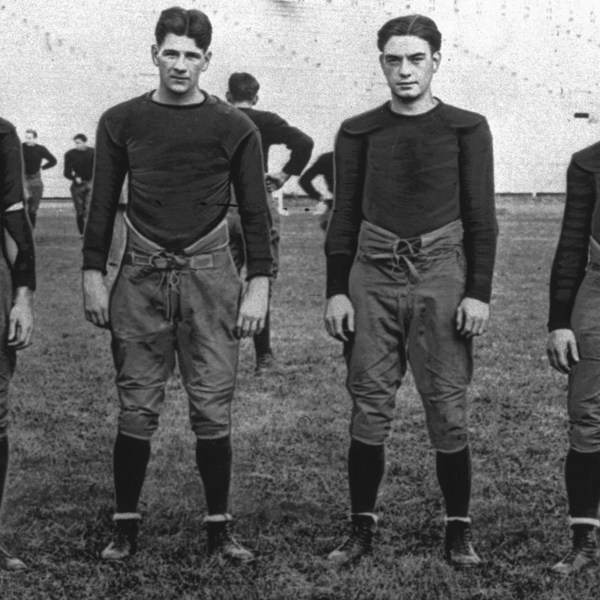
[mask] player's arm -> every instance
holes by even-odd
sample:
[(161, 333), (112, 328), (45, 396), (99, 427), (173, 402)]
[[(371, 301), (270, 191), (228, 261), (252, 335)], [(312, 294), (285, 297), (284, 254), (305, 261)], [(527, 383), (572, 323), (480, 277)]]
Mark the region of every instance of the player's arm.
[(236, 324), (236, 332), (239, 337), (251, 337), (263, 329), (268, 308), (269, 286), (269, 278), (272, 272), (272, 259), (270, 242), (271, 216), (267, 201), (267, 194), (264, 179), (262, 149), (257, 131), (253, 130), (246, 135), (237, 146), (231, 160), (231, 176), (238, 207), (243, 234), (246, 246), (248, 283), (243, 295)]
[(3, 135), (0, 144), (0, 161), (3, 165), (2, 180), (0, 195), (1, 220), (4, 231), (4, 238), (9, 265), (11, 270), (13, 289), (13, 301), (9, 317), (8, 345), (18, 350), (28, 346), (31, 342), (33, 331), (33, 293), (35, 289), (35, 258), (33, 237), (29, 221), (26, 215), (23, 202), (23, 176), (21, 152), (21, 145), (16, 132), (13, 130)]
[(42, 146), (42, 158), (46, 161), (42, 164), (41, 169), (44, 170), (54, 167), (57, 163), (56, 157), (44, 146)]
[(73, 167), (69, 151), (64, 154), (63, 165), (63, 176), (68, 179), (72, 181), (74, 178)]
[(362, 136), (348, 133), (342, 127), (336, 139), (334, 156), (335, 166), (335, 185), (334, 206), (326, 237), (325, 248), (327, 266), (326, 301), (324, 318), (326, 331), (337, 339), (348, 341), (348, 332), (354, 332), (354, 309), (349, 298), (348, 283), (350, 271), (355, 254), (362, 216), (362, 191), (363, 193), (366, 159), (366, 144)]
[(548, 326), (547, 352), (550, 364), (557, 371), (568, 374), (573, 364), (580, 360), (575, 335), (571, 328), (570, 320), (577, 292), (584, 277), (588, 261), (588, 246), (593, 212), (596, 202), (595, 175), (582, 168), (573, 159), (567, 171), (567, 190), (565, 207), (560, 235), (552, 266), (550, 281), (550, 302)]
[(94, 170), (94, 182), (89, 213), (83, 241), (83, 265), (82, 282), (85, 317), (96, 326), (109, 327), (109, 296), (104, 280), (114, 225), (120, 194), (128, 167), (127, 149), (116, 141), (117, 136), (111, 131), (107, 119), (103, 116), (100, 120), (97, 131)]
[(461, 215), (464, 229), (464, 245), (467, 267), (465, 296), (457, 308), (456, 319), (457, 330), (463, 335), (471, 337), (485, 333), (489, 319), (489, 306), (496, 251), (498, 229), (495, 210), (494, 174), (492, 137), (486, 120), (482, 119), (479, 123), (460, 132), (459, 137), (459, 166)]

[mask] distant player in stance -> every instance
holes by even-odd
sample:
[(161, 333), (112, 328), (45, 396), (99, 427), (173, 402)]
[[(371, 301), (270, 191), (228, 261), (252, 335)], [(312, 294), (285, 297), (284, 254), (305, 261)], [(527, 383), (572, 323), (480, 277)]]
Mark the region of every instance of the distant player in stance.
[[(0, 118), (0, 508), (2, 501), (7, 475), (9, 448), (7, 425), (9, 408), (8, 403), (8, 388), (16, 363), (16, 351), (30, 345), (33, 329), (33, 292), (35, 288), (35, 267), (32, 231), (25, 211), (23, 185), (23, 172), (21, 156), (21, 144), (12, 123)], [(0, 568), (11, 570), (25, 569), (25, 564), (0, 545)]]
[[(269, 193), (269, 202), (273, 224), (271, 232), (271, 248), (274, 260), (273, 280), (277, 278), (279, 266), (281, 223), (277, 205), (271, 194), (282, 187), (292, 176), (300, 174), (310, 159), (313, 143), (312, 139), (299, 129), (288, 124), (285, 120), (275, 113), (256, 109), (258, 99), (259, 83), (253, 75), (241, 72), (231, 74), (228, 84), (227, 99), (232, 105), (241, 110), (250, 118), (259, 130), (261, 138), (266, 182)], [(271, 326), (269, 309), (263, 331), (254, 336), (257, 375), (284, 374), (290, 370), (275, 360), (271, 346)], [(231, 248), (236, 266), (241, 269), (245, 261), (244, 241), (239, 226), (239, 219), (233, 210), (229, 217)], [(269, 172), (268, 165), (269, 151), (272, 145), (286, 145), (290, 153), (289, 159), (280, 172), (275, 173)]]
[(469, 510), (471, 479), (471, 463), (467, 424), (467, 388), (472, 376), (472, 337), (483, 334), (487, 326), (497, 234), (494, 197), (492, 139), (485, 117), (446, 104), (432, 95), (431, 81), (440, 64), (441, 35), (432, 19), (415, 14), (390, 20), (377, 32), (381, 66), (391, 91), (391, 102), (343, 122), (335, 144), (335, 191), (334, 210), (326, 238), (327, 282), (326, 328), (331, 335), (346, 342), (348, 368), (347, 386), (353, 402), (348, 464), (353, 534), (328, 556), (331, 561), (348, 564), (369, 551), (376, 524), (375, 503), (385, 466), (384, 443), (390, 432), (396, 393), (409, 363), (425, 409), (429, 435), (436, 452), (437, 473), (446, 506), (446, 557), (454, 566), (469, 566), (481, 563), (471, 544)]
[[(230, 535), (229, 492), (232, 456), (230, 410), (234, 389), (240, 337), (252, 336), (264, 326), (272, 262), (269, 237), (270, 219), (263, 173), (259, 134), (251, 121), (234, 108), (198, 88), (199, 77), (209, 67), (212, 26), (206, 14), (173, 6), (160, 13), (151, 54), (160, 76), (158, 89), (113, 107), (103, 114), (98, 125), (93, 196), (84, 239), (83, 289), (86, 318), (99, 327), (110, 327), (121, 409), (114, 452), (115, 505), (115, 535), (101, 555), (106, 560), (124, 559), (135, 552), (139, 515), (137, 508), (150, 454), (150, 440), (157, 427), (167, 383), (177, 356), (182, 380), (188, 394), (191, 424), (196, 437), (196, 459), (206, 498), (209, 553), (238, 561), (251, 561), (254, 556)], [(125, 175), (130, 185), (126, 213), (128, 238), (121, 269), (109, 299), (104, 279), (114, 220)], [(242, 285), (229, 253), (226, 217), (233, 185), (246, 241), (248, 286), (242, 297)]]
[(309, 168), (304, 171), (299, 179), (298, 183), (305, 193), (312, 199), (316, 200), (318, 203), (313, 214), (319, 216), (319, 222), (321, 229), (326, 230), (331, 214), (333, 202), (331, 198), (326, 197), (318, 190), (314, 187), (313, 182), (319, 176), (323, 178), (330, 194), (333, 194), (334, 182), (334, 156), (333, 152), (328, 152), (320, 155), (314, 163)]
[(25, 140), (22, 146), (22, 150), (24, 163), (26, 202), (27, 210), (32, 227), (35, 228), (37, 214), (42, 197), (44, 188), (41, 176), (41, 171), (54, 167), (57, 163), (57, 159), (53, 156), (45, 146), (37, 143), (37, 132), (32, 129), (27, 129), (25, 133)]
[(552, 567), (552, 571), (565, 575), (576, 572), (597, 559), (597, 529), (600, 525), (598, 513), (600, 501), (600, 214), (598, 210), (600, 199), (598, 183), (600, 179), (600, 142), (574, 154), (567, 171), (567, 193), (562, 228), (551, 272), (547, 352), (552, 367), (568, 376), (568, 411), (570, 427), (570, 447), (566, 457), (565, 478), (569, 509), (569, 518), (572, 531), (572, 548), (563, 559)]
[(76, 215), (76, 220), (78, 231), (82, 236), (89, 209), (89, 205), (91, 196), (94, 161), (94, 149), (87, 145), (88, 138), (85, 134), (80, 133), (74, 136), (75, 147), (64, 154), (64, 177), (72, 181), (70, 188)]

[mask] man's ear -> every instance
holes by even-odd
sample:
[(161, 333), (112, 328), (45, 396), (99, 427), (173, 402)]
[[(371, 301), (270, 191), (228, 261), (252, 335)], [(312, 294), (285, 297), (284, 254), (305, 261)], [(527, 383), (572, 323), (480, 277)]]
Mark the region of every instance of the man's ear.
[(159, 49), (157, 45), (153, 44), (151, 47), (151, 54), (152, 60), (155, 66), (158, 66), (158, 57)]
[(257, 93), (252, 100), (251, 104), (254, 106), (258, 103), (259, 99), (259, 97)]
[(442, 58), (442, 54), (438, 51), (433, 53), (432, 58), (434, 67), (433, 69), (436, 73), (439, 68)]
[(206, 51), (204, 55), (206, 60), (202, 68), (202, 72), (204, 72), (208, 69), (212, 56), (212, 52), (210, 51)]

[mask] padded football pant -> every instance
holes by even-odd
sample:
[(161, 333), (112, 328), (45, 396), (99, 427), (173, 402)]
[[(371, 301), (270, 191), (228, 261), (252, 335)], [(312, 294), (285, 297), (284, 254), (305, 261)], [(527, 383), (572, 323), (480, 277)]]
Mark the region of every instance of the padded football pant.
[(230, 434), (230, 410), (236, 376), (239, 342), (234, 333), (242, 285), (230, 256), (227, 225), (225, 221), (178, 255), (170, 254), (128, 226), (128, 240), (120, 271), (113, 289), (110, 306), (113, 357), (117, 373), (116, 380), (120, 401), (119, 431), (133, 438), (149, 439), (156, 430), (165, 395), (165, 387), (178, 358), (182, 381), (188, 395), (191, 427), (198, 438), (207, 439), (221, 438)]
[(441, 452), (457, 452), (468, 445), (467, 416), (467, 390), (472, 374), (472, 345), (470, 340), (457, 332), (455, 322), (457, 308), (465, 294), (466, 263), (462, 241), (463, 231), (462, 222), (458, 220), (415, 239), (400, 239), (393, 233), (364, 221), (359, 234), (357, 254), (350, 274), (349, 287), (350, 298), (355, 310), (355, 337), (349, 350), (347, 388), (353, 401), (351, 424), (351, 437), (365, 444), (382, 445), (391, 431), (396, 394), (409, 363), (425, 409), (428, 431), (433, 447)]
[(8, 396), (9, 384), (13, 374), (16, 362), (16, 352), (7, 346), (9, 323), (9, 316), (12, 304), (12, 280), (11, 273), (4, 254), (2, 241), (0, 239), (0, 439), (6, 437), (7, 433), (8, 417), (9, 407)]

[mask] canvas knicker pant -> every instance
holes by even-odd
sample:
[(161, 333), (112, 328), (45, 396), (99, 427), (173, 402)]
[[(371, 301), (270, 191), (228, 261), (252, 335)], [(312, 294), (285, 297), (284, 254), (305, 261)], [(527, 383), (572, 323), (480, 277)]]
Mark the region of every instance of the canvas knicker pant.
[(414, 239), (401, 239), (389, 231), (364, 221), (361, 226), (356, 257), (350, 274), (349, 287), (350, 298), (355, 310), (355, 335), (347, 356), (348, 366), (347, 388), (353, 401), (350, 433), (353, 439), (372, 445), (382, 445), (391, 431), (396, 395), (409, 364), (425, 409), (428, 431), (433, 447), (440, 452), (457, 452), (468, 444), (467, 417), (467, 389), (472, 376), (472, 342), (456, 331), (456, 310), (465, 293), (466, 263), (462, 241), (463, 231), (462, 222), (458, 220)]
[(113, 357), (117, 373), (116, 380), (120, 402), (119, 431), (133, 438), (149, 439), (157, 428), (167, 382), (173, 371), (177, 356), (183, 384), (188, 395), (191, 426), (197, 437), (204, 439), (220, 438), (230, 434), (230, 410), (236, 376), (239, 340), (234, 336), (242, 285), (229, 252), (227, 224), (223, 221), (216, 228), (179, 254), (169, 253), (143, 236), (128, 223), (128, 239), (120, 271), (112, 291), (110, 306)]

